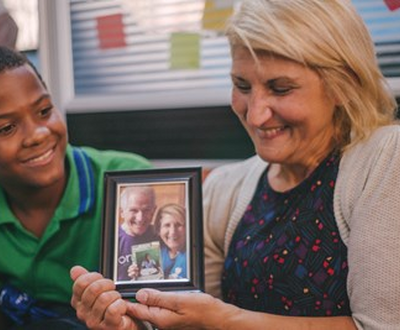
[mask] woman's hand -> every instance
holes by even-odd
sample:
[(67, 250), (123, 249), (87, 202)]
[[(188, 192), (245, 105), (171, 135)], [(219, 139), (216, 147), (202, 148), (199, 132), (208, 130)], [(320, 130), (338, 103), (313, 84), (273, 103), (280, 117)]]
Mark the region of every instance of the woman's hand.
[(136, 298), (141, 304), (128, 303), (127, 313), (136, 319), (141, 319), (150, 322), (159, 329), (166, 330), (242, 330), (265, 329), (273, 330), (290, 329), (307, 329), (354, 330), (358, 330), (351, 317), (344, 316), (328, 317), (302, 317), (275, 315), (260, 312), (248, 311), (226, 303), (207, 294), (199, 293), (162, 292), (151, 289), (142, 289), (136, 294)]
[(188, 329), (229, 329), (224, 323), (230, 319), (230, 315), (237, 313), (241, 313), (239, 309), (231, 305), (225, 304), (221, 301), (207, 294), (199, 293), (190, 293), (162, 292), (151, 289), (141, 289), (136, 295), (136, 299), (140, 304), (129, 303), (127, 313), (133, 317), (147, 321), (159, 328), (164, 330), (173, 329), (179, 330)]
[(263, 329), (268, 325), (268, 329), (310, 329), (353, 330), (357, 329), (351, 317), (301, 317), (274, 315), (266, 313), (247, 311), (226, 303), (207, 294), (199, 293), (163, 292), (152, 289), (142, 289), (137, 292), (136, 298), (139, 303), (133, 303), (123, 300), (120, 295), (115, 289), (115, 284), (98, 273), (89, 273), (83, 268), (78, 266), (71, 269), (71, 278), (75, 281), (71, 303), (76, 310), (78, 318), (85, 322), (90, 329), (99, 330), (138, 330), (145, 329), (144, 324), (137, 320), (148, 321), (159, 329), (166, 330), (212, 330), (221, 329), (225, 330), (238, 329), (244, 330)]
[(115, 285), (113, 281), (106, 279), (99, 273), (89, 273), (84, 267), (76, 266), (71, 269), (71, 277), (74, 282), (73, 289), (73, 294), (71, 300), (71, 305), (77, 310), (77, 316), (81, 321), (85, 322), (88, 328), (96, 330), (137, 330), (141, 329), (140, 325), (133, 319), (126, 315), (128, 303), (122, 299), (120, 294), (115, 289)]

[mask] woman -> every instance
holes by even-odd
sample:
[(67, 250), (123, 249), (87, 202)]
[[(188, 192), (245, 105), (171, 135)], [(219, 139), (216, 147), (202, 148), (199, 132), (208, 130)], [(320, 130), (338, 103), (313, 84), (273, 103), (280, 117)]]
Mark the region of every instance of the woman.
[(83, 320), (91, 320), (94, 329), (103, 329), (105, 325), (122, 325), (117, 329), (135, 329), (133, 322), (138, 319), (146, 320), (164, 329), (400, 329), (400, 283), (397, 253), (400, 249), (399, 232), (400, 197), (397, 192), (400, 182), (400, 128), (394, 124), (396, 106), (377, 64), (372, 41), (364, 24), (348, 0), (244, 0), (240, 9), (226, 27), (232, 55), (232, 106), (253, 141), (257, 156), (243, 162), (223, 167), (212, 172), (205, 183), (204, 197), (206, 271), (206, 291), (211, 294), (175, 294), (146, 289), (138, 292), (136, 298), (141, 304), (123, 304), (108, 281), (99, 297), (88, 301), (84, 296), (94, 292), (99, 275), (87, 273), (81, 268), (72, 269), (72, 278), (76, 280), (72, 302)]
[(186, 241), (186, 221), (185, 208), (178, 204), (166, 204), (159, 209), (156, 214), (154, 223), (155, 229), (161, 240), (161, 255), (162, 267), (165, 279), (178, 279), (187, 277), (187, 270)]

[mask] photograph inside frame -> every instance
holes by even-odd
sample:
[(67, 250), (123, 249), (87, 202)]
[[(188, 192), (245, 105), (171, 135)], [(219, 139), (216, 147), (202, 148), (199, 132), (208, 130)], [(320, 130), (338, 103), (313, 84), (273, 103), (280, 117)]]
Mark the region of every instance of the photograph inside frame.
[(118, 247), (115, 251), (117, 254), (115, 258), (115, 277), (118, 282), (142, 281), (151, 282), (174, 280), (184, 281), (188, 279), (189, 254), (187, 250), (188, 242), (189, 218), (187, 210), (187, 182), (169, 182), (160, 184), (139, 184), (119, 185), (117, 195), (116, 222), (115, 237)]
[(162, 260), (161, 258), (160, 243), (159, 241), (153, 241), (153, 242), (135, 245), (132, 246), (132, 264), (137, 265), (138, 269), (138, 274), (137, 281), (148, 281), (165, 279), (164, 276)]
[(140, 288), (148, 287), (166, 291), (204, 291), (204, 258), (203, 253), (201, 167), (152, 169), (129, 171), (113, 171), (105, 173), (102, 244), (100, 269), (104, 276), (113, 280), (116, 284), (117, 289), (123, 297), (132, 298)]

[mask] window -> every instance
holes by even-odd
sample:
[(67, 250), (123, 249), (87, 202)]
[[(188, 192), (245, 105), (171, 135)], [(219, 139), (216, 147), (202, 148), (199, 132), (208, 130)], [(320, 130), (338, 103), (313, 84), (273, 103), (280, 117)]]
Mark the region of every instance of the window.
[[(42, 70), (59, 107), (70, 113), (125, 110), (170, 109), (230, 105), (230, 80), (229, 75), (230, 63), (229, 48), (226, 39), (221, 31), (223, 24), (240, 1), (235, 0), (39, 0), (41, 17), (41, 48)], [(400, 0), (352, 0), (370, 29), (377, 47), (379, 62), (394, 91), (400, 96), (400, 10), (396, 6)]]
[(374, 41), (376, 48), (379, 63), (383, 73), (387, 77), (396, 79), (391, 79), (393, 88), (394, 88), (398, 95), (400, 95), (400, 14), (400, 0), (352, 0), (355, 6), (367, 25)]
[[(56, 5), (50, 1), (43, 0), (47, 7), (59, 13), (53, 23), (59, 26), (57, 30), (49, 26), (46, 31), (57, 31), (62, 35), (48, 46), (60, 44), (60, 38), (66, 44), (62, 47), (67, 51), (68, 43), (73, 53), (69, 55), (53, 47), (56, 53), (50, 58), (57, 66), (52, 69), (62, 70), (58, 78), (54, 76), (56, 85), (71, 86), (68, 91), (59, 90), (62, 103), (61, 108), (66, 108), (68, 112), (173, 108), (215, 106), (228, 105), (230, 97), (230, 80), (229, 76), (230, 60), (228, 42), (221, 31), (225, 19), (233, 12), (234, 0), (100, 0), (96, 1), (84, 0), (62, 0)], [(63, 9), (64, 6), (64, 23), (60, 23)], [(71, 69), (72, 75), (66, 71)]]

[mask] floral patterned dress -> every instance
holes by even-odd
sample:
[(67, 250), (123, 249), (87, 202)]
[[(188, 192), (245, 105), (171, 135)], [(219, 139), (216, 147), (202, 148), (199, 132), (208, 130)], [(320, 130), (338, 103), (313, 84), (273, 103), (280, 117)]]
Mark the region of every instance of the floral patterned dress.
[(332, 153), (320, 164), (306, 180), (296, 187), (283, 193), (274, 191), (269, 185), (266, 171), (261, 178), (253, 198), (234, 233), (225, 262), (222, 278), (222, 292), (225, 301), (246, 309), (283, 315), (304, 316), (328, 316), (351, 315), (346, 287), (346, 281), (348, 272), (347, 249), (340, 237), (333, 210), (333, 194), (341, 156), (337, 153)]

